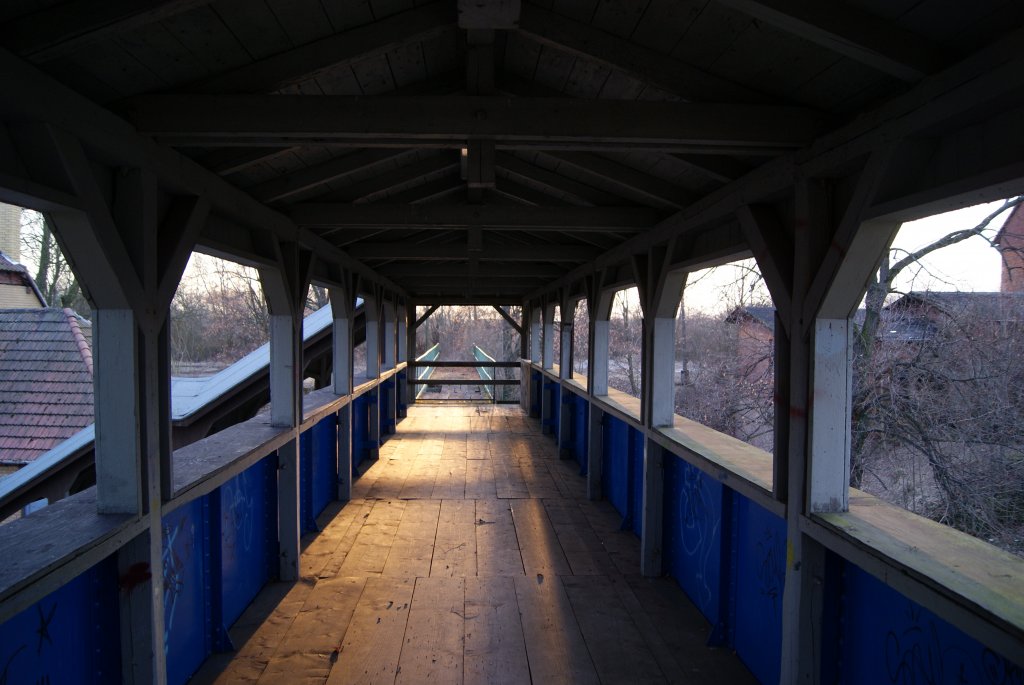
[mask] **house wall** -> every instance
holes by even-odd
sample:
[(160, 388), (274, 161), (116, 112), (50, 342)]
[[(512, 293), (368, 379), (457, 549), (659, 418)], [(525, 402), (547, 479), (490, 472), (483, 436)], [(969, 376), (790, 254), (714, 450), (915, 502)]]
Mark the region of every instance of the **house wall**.
[(20, 228), (21, 208), (14, 206), (0, 203), (0, 250), (14, 262), (20, 262)]
[(999, 247), (1002, 257), (1002, 268), (1000, 288), (1000, 292), (1024, 292), (1024, 212), (1019, 205), (1010, 215), (1000, 233), (999, 238)]

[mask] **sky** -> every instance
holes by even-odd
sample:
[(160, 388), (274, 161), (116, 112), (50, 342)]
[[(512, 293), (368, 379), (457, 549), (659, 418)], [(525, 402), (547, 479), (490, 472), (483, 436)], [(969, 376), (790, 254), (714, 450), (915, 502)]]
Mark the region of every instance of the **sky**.
[[(895, 289), (899, 292), (914, 290), (998, 291), (1000, 281), (1001, 263), (999, 253), (983, 238), (973, 237), (956, 245), (939, 250), (922, 260), (919, 267), (906, 269), (895, 282)], [(892, 244), (896, 261), (908, 252), (912, 252), (955, 230), (974, 227), (986, 216), (999, 207), (1001, 201), (971, 207), (903, 224)], [(720, 312), (736, 306), (742, 284), (736, 284), (745, 267), (753, 264), (752, 260), (746, 260), (739, 268), (729, 265), (691, 274), (685, 292), (687, 309)], [(765, 289), (756, 286), (752, 292), (747, 288), (748, 297), (753, 296), (753, 304), (768, 294)], [(989, 226), (993, 235), (1009, 215), (1008, 211)]]
[[(976, 237), (929, 255), (919, 267), (907, 269), (895, 283), (896, 291), (925, 290), (997, 291), (999, 287), (1001, 264), (999, 254), (982, 238)], [(743, 290), (745, 303), (755, 304), (768, 298), (762, 283), (751, 288), (750, 268), (754, 261), (748, 260), (736, 266), (729, 265), (690, 274), (685, 293), (688, 310), (722, 311), (730, 309), (737, 304)], [(904, 224), (894, 240), (895, 259), (908, 252), (930, 243), (953, 230), (973, 227), (1002, 203), (993, 202), (934, 216)], [(992, 234), (999, 229), (1009, 211), (991, 225)], [(22, 254), (22, 260), (34, 272), (36, 266), (28, 255)], [(185, 276), (191, 275), (196, 270), (193, 258)]]

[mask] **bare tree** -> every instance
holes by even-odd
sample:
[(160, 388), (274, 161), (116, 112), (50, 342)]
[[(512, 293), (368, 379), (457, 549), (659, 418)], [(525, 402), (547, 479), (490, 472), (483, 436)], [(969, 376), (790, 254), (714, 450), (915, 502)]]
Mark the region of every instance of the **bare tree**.
[(34, 279), (48, 306), (71, 308), (87, 318), (90, 314), (90, 308), (74, 273), (60, 248), (49, 222), (43, 214), (24, 209), (21, 214), (21, 244), (24, 261), (37, 266)]

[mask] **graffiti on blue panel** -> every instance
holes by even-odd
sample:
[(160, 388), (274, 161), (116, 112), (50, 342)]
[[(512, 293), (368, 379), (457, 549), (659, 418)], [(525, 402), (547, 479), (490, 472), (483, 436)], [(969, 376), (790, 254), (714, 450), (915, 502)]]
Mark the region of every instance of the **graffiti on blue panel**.
[(174, 620), (178, 601), (185, 588), (185, 580), (188, 567), (194, 548), (195, 526), (188, 516), (181, 516), (172, 525), (165, 521), (163, 525), (163, 554), (162, 563), (163, 567), (165, 626), (166, 626), (164, 643), (165, 655), (169, 650), (169, 638), (173, 631)]
[(682, 464), (682, 479), (679, 500), (679, 524), (684, 554), (695, 562), (696, 577), (699, 582), (698, 606), (707, 607), (712, 600), (715, 591), (711, 588), (712, 574), (717, 573), (717, 560), (714, 555), (721, 522), (721, 511), (708, 488), (702, 473), (695, 467), (689, 464)]
[(1024, 671), (1010, 663), (1000, 656), (986, 648), (981, 651), (980, 662), (972, 657), (971, 651), (943, 640), (942, 634), (935, 620), (925, 616), (920, 606), (909, 604), (905, 613), (909, 623), (900, 630), (891, 630), (886, 634), (885, 653), (886, 670), (890, 681), (900, 685), (982, 683), (993, 685), (1024, 685)]
[(27, 644), (22, 644), (12, 653), (5, 663), (2, 671), (0, 671), (0, 685), (8, 685), (8, 678), (15, 658), (19, 656), (20, 653), (27, 649)]
[(253, 543), (255, 520), (255, 501), (252, 492), (256, 488), (255, 484), (248, 482), (256, 479), (249, 470), (244, 472), (238, 477), (226, 483), (221, 489), (222, 525), (224, 530), (235, 531), (235, 535), (225, 535), (224, 540), (225, 549), (235, 550), (239, 547), (247, 553), (251, 548)]
[(778, 611), (781, 603), (785, 580), (785, 557), (786, 553), (785, 538), (772, 528), (765, 527), (756, 545), (758, 566), (756, 574), (759, 593), (771, 601), (773, 610)]

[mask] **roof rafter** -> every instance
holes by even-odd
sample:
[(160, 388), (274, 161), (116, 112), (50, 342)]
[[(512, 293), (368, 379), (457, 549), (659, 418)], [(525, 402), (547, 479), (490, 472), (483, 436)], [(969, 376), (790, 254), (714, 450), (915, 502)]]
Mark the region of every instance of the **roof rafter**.
[(353, 142), (362, 147), (408, 146), (413, 147), (463, 147), (468, 139), (493, 139), (500, 149), (653, 149), (673, 151), (714, 150), (722, 153), (777, 152), (791, 150), (809, 142), (821, 127), (820, 115), (806, 108), (764, 105), (704, 104), (662, 102), (470, 96), (383, 97), (254, 95), (203, 96), (151, 95), (128, 99), (124, 112), (140, 131), (174, 145), (287, 145), (302, 142), (333, 143)]
[(340, 157), (334, 158), (326, 162), (275, 178), (247, 189), (249, 193), (262, 202), (272, 202), (285, 199), (364, 170), (393, 160), (407, 154), (397, 150), (388, 150), (364, 150)]
[(938, 51), (922, 37), (900, 28), (892, 22), (880, 19), (837, 1), (819, 2), (812, 0), (715, 0), (722, 4), (904, 81), (915, 82), (932, 72), (940, 61)]
[(620, 194), (626, 197), (631, 197), (663, 208), (678, 209), (693, 201), (694, 197), (684, 189), (626, 165), (598, 155), (581, 152), (564, 151), (541, 153), (561, 163), (577, 169), (587, 175), (599, 178), (611, 185), (621, 189)]
[(533, 5), (524, 3), (520, 19), (519, 33), (531, 39), (623, 72), (637, 79), (694, 102), (761, 102), (767, 99), (765, 95), (624, 39)]

